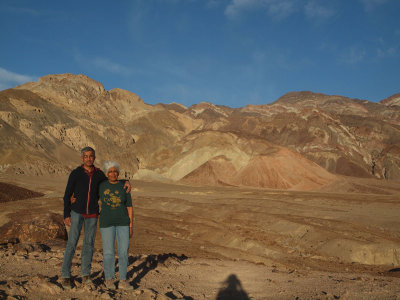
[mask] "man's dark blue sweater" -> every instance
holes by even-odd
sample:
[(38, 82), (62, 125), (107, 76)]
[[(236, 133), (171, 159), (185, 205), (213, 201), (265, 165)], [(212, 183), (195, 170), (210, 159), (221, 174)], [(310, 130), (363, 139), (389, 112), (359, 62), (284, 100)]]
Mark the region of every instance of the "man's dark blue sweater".
[[(98, 201), (99, 197), (99, 184), (103, 181), (107, 179), (104, 173), (99, 168), (94, 167), (91, 173), (84, 169), (82, 165), (72, 171), (69, 177), (64, 196), (64, 219), (71, 216), (71, 210), (77, 213), (86, 215), (99, 214), (99, 208)], [(71, 198), (72, 193), (77, 200), (71, 204), (70, 198)]]

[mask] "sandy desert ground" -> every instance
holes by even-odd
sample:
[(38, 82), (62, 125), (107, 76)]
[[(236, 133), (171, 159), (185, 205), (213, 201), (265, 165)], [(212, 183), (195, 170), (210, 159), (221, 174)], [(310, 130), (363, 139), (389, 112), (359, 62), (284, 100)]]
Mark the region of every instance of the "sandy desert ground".
[[(314, 192), (303, 192), (224, 187), (196, 187), (139, 181), (132, 181), (135, 188), (132, 193), (135, 199), (135, 232), (131, 243), (128, 275), (135, 290), (130, 292), (107, 290), (103, 284), (102, 271), (101, 238), (99, 232), (96, 241), (96, 252), (93, 262), (93, 284), (82, 286), (79, 274), (79, 248), (73, 268), (75, 287), (71, 290), (63, 290), (59, 283), (64, 241), (59, 239), (36, 242), (8, 240), (0, 244), (0, 298), (10, 299), (148, 299), (400, 299), (400, 183), (362, 179), (344, 179), (336, 184)], [(62, 197), (67, 177), (5, 177), (0, 180), (43, 193), (43, 197), (0, 203), (0, 232), (15, 221), (30, 220), (38, 216), (45, 218), (51, 213), (62, 215)]]

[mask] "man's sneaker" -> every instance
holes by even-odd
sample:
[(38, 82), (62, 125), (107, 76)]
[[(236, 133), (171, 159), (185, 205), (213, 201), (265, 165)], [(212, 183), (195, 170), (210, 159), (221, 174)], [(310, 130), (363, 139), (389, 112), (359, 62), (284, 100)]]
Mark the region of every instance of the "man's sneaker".
[(87, 276), (82, 276), (82, 284), (85, 285), (92, 283), (92, 280), (90, 279), (90, 275), (85, 275)]
[(119, 282), (118, 289), (127, 290), (132, 290), (134, 289), (133, 286), (130, 285), (127, 280), (122, 280)]
[(72, 282), (70, 278), (62, 278), (61, 280), (61, 284), (63, 288), (63, 289), (67, 290), (65, 289), (71, 289), (72, 287)]
[(115, 288), (115, 286), (114, 279), (108, 279), (106, 280), (105, 281), (105, 285), (107, 289), (109, 289), (114, 290)]

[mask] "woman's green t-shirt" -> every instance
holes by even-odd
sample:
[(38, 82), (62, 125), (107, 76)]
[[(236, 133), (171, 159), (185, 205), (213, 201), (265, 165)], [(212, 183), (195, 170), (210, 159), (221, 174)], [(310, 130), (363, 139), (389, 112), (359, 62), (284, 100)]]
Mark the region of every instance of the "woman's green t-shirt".
[(101, 203), (100, 222), (100, 228), (103, 228), (113, 226), (129, 226), (130, 222), (127, 207), (132, 207), (132, 201), (130, 193), (126, 193), (124, 188), (124, 183), (120, 182), (112, 185), (109, 181), (105, 181), (100, 184), (99, 190)]

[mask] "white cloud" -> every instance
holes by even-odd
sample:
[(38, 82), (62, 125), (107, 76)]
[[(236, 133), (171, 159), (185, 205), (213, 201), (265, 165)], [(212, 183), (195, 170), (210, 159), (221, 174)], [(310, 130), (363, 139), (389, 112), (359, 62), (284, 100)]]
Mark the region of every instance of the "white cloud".
[(93, 65), (101, 69), (103, 69), (110, 72), (115, 74), (128, 75), (130, 72), (131, 71), (127, 68), (117, 63), (115, 63), (107, 59), (107, 58), (98, 57), (92, 60)]
[(215, 8), (222, 4), (221, 1), (217, 0), (208, 0), (206, 3), (206, 7), (209, 8)]
[(377, 47), (376, 53), (378, 58), (390, 58), (395, 57), (398, 55), (398, 51), (399, 47), (397, 45), (393, 45), (393, 43), (389, 41), (388, 43), (387, 40), (382, 37), (381, 37), (377, 39), (378, 46)]
[(232, 0), (225, 10), (225, 15), (230, 18), (235, 18), (247, 12), (258, 10), (263, 10), (267, 12), (271, 16), (279, 19), (284, 18), (288, 16), (294, 12), (295, 8), (295, 0)]
[(342, 55), (340, 60), (344, 63), (349, 64), (356, 64), (363, 61), (366, 55), (366, 53), (365, 49), (354, 46), (352, 47), (351, 47)]
[(120, 64), (116, 63), (112, 61), (107, 58), (101, 57), (88, 58), (84, 56), (77, 51), (75, 51), (74, 57), (77, 62), (84, 67), (88, 69), (99, 69), (112, 73), (120, 75), (127, 75), (131, 74), (131, 70), (128, 68)]
[(274, 16), (279, 18), (283, 18), (288, 16), (293, 13), (295, 9), (294, 5), (294, 1), (287, 1), (289, 0), (284, 1), (280, 0), (282, 1), (270, 1), (273, 3), (269, 3), (268, 11), (271, 16)]
[(377, 56), (380, 58), (394, 57), (397, 53), (397, 49), (394, 47), (390, 47), (388, 48), (378, 48), (377, 51)]
[(313, 18), (323, 19), (328, 18), (334, 15), (335, 11), (332, 9), (322, 5), (320, 1), (312, 0), (307, 3), (304, 8), (305, 15), (309, 18), (315, 19)]
[(35, 81), (36, 79), (35, 77), (27, 75), (20, 74), (12, 72), (0, 67), (0, 90), (5, 90), (3, 89), (11, 88), (24, 83), (31, 81)]
[(45, 14), (44, 12), (33, 8), (27, 7), (9, 6), (3, 6), (0, 8), (4, 11), (14, 14), (18, 14), (30, 16), (37, 17), (41, 16)]
[(364, 9), (367, 11), (372, 11), (374, 8), (387, 2), (387, 0), (358, 0), (364, 5)]
[(319, 0), (300, 1), (296, 0), (230, 0), (230, 1), (225, 10), (225, 15), (229, 18), (233, 19), (250, 12), (253, 12), (259, 10), (266, 12), (271, 17), (278, 19), (283, 19), (294, 13), (304, 11), (304, 13), (308, 18), (319, 19), (329, 18), (335, 14), (335, 10), (327, 6), (325, 1)]

